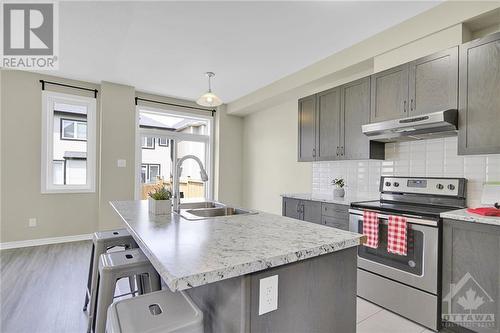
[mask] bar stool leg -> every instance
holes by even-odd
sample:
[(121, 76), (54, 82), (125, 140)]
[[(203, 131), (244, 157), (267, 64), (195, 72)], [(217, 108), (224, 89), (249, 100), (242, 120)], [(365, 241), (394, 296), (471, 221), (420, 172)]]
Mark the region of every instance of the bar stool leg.
[(161, 281), (159, 275), (156, 271), (152, 271), (154, 272), (149, 272), (149, 278), (150, 284), (149, 288), (150, 292), (158, 291), (161, 290)]
[[(99, 270), (98, 268), (99, 266), (100, 255), (93, 255), (92, 279), (90, 295), (90, 302), (88, 306), (88, 318), (88, 327), (87, 331), (90, 332), (91, 330), (96, 312), (97, 300), (97, 294)], [(94, 249), (94, 254), (101, 254), (107, 251), (101, 243), (97, 243)]]
[(103, 271), (99, 278), (99, 287), (98, 285), (99, 293), (97, 302), (96, 313), (94, 318), (93, 331), (95, 333), (105, 333), (105, 327), (108, 307), (113, 303), (114, 294), (117, 281), (116, 277), (111, 272)]
[(92, 287), (93, 268), (94, 263), (93, 260), (95, 253), (95, 246), (96, 245), (92, 244), (91, 255), (89, 265), (89, 271), (88, 275), (87, 288), (85, 296), (85, 300), (84, 304), (83, 311), (86, 311), (90, 300)]

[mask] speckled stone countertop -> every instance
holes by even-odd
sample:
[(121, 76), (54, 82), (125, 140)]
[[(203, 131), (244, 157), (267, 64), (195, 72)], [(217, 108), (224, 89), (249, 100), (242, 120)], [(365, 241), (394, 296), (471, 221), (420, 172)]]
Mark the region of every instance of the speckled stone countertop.
[(302, 260), (330, 253), (359, 245), (364, 240), (362, 235), (320, 225), (262, 212), (252, 215), (239, 215), (192, 221), (187, 220), (176, 214), (165, 216), (150, 215), (148, 211), (148, 201), (115, 201), (110, 204), (120, 216), (140, 247), (172, 291), (182, 290)]
[(484, 216), (467, 212), (467, 209), (459, 209), (461, 210), (456, 210), (443, 213), (439, 214), (443, 218), (452, 219), (470, 222), (479, 223), (485, 224), (496, 225), (500, 227), (500, 217)]
[(367, 196), (361, 197), (352, 195), (352, 196), (347, 195), (343, 198), (338, 198), (331, 195), (320, 194), (308, 193), (296, 193), (288, 194), (289, 193), (280, 195), (283, 197), (303, 200), (316, 201), (328, 203), (341, 204), (349, 206), (353, 202), (376, 200), (379, 200), (379, 196), (365, 197)]

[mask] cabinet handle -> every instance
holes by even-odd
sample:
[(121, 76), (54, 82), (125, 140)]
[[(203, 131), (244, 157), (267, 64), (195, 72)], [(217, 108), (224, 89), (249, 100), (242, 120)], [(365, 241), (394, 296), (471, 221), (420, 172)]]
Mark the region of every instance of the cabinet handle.
[(413, 98), (412, 98), (410, 102), (410, 111), (414, 111), (415, 109), (415, 104)]
[(316, 150), (314, 147), (312, 150), (312, 157), (316, 157)]
[(336, 156), (339, 156), (339, 146), (337, 146), (336, 151)]
[(403, 110), (405, 114), (407, 111), (407, 105), (406, 107), (407, 102), (408, 101), (404, 100), (404, 109)]

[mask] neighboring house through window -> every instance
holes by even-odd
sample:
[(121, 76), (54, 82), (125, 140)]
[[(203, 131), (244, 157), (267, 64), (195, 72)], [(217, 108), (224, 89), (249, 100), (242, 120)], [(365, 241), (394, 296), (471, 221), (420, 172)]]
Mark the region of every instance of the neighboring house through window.
[(42, 193), (81, 192), (91, 192), (95, 191), (96, 131), (96, 102), (94, 98), (43, 91), (42, 96), (43, 100), (42, 145), (42, 182), (41, 187)]

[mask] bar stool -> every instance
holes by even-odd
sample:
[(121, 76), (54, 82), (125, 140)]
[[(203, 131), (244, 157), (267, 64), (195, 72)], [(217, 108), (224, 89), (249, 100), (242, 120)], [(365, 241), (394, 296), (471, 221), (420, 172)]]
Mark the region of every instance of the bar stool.
[(108, 316), (106, 328), (106, 333), (130, 333), (143, 332), (182, 333), (203, 333), (204, 329), (203, 322), (203, 313), (183, 291), (173, 293), (169, 289), (156, 292), (116, 302), (111, 305), (108, 310)]
[[(90, 331), (92, 320), (95, 314), (95, 305), (96, 297), (95, 292), (100, 255), (115, 247), (123, 247), (124, 249), (137, 248), (138, 246), (132, 237), (126, 229), (120, 229), (116, 230), (97, 232), (93, 234), (93, 242), (90, 260), (87, 286), (83, 311), (88, 311), (89, 324), (87, 331)], [(133, 278), (129, 281), (131, 292), (135, 289)]]
[(133, 249), (124, 251), (103, 254), (100, 256), (99, 267), (96, 290), (97, 298), (96, 314), (93, 319), (93, 333), (105, 333), (107, 312), (108, 308), (113, 302), (117, 281), (122, 278), (132, 278), (140, 275), (143, 285), (143, 290), (147, 292), (157, 291), (161, 289), (160, 278), (158, 274), (150, 262), (140, 249)]

